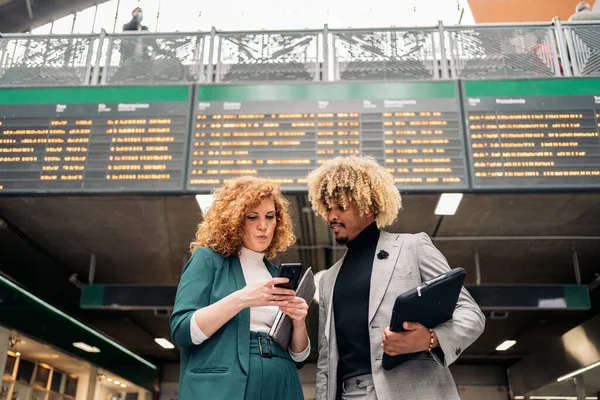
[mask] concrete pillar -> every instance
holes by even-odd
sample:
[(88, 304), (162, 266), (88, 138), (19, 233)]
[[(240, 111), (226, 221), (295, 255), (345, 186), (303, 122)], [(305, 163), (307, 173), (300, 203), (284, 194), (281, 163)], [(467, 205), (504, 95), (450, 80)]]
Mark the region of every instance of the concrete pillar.
[(2, 327), (0, 327), (0, 372), (1, 374), (4, 370), (7, 357), (7, 351), (9, 348), (9, 341), (10, 331)]
[(97, 382), (97, 378), (98, 372), (96, 367), (91, 366), (87, 372), (79, 374), (78, 378), (78, 382), (76, 396), (76, 400), (94, 400)]
[(138, 392), (138, 400), (145, 400), (149, 399), (148, 394), (149, 396), (149, 392), (146, 390), (140, 388)]
[(586, 391), (584, 383), (583, 376), (580, 374), (575, 376), (574, 381), (577, 396), (577, 400), (585, 400), (586, 398)]

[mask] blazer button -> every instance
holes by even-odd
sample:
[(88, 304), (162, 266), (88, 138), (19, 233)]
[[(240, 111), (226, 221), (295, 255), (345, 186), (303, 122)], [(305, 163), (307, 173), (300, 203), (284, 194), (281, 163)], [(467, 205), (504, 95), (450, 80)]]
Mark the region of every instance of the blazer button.
[(459, 356), (460, 355), (462, 350), (459, 348), (457, 348), (455, 352), (456, 356)]

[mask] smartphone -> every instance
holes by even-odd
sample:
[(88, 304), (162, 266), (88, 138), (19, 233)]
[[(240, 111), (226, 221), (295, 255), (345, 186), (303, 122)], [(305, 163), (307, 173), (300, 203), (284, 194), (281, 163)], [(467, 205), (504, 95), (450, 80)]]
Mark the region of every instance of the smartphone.
[(302, 264), (298, 263), (285, 263), (280, 266), (277, 277), (281, 277), (288, 278), (290, 282), (281, 284), (276, 284), (275, 287), (277, 287), (295, 290), (297, 289), (299, 282), (302, 268)]

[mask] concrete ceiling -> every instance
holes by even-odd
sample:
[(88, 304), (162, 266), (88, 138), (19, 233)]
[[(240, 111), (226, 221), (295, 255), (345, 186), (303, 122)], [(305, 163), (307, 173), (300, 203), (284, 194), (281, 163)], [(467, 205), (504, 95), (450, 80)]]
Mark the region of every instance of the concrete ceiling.
[(70, 14), (80, 11), (97, 4), (103, 3), (108, 0), (0, 0), (0, 31), (3, 33), (15, 33), (28, 31), (32, 29)]
[[(170, 337), (167, 317), (148, 311), (82, 311), (78, 306), (80, 291), (67, 280), (76, 272), (79, 281), (87, 283), (91, 254), (96, 256), (95, 283), (154, 284), (177, 285), (183, 264), (189, 255), (187, 249), (201, 215), (193, 196), (124, 196), (1, 197), (0, 205), (0, 270), (48, 301), (59, 306), (143, 356), (157, 363), (178, 362), (178, 352), (161, 349), (153, 341), (153, 337)], [(410, 194), (404, 196), (404, 211), (390, 231), (413, 233), (424, 231), (429, 234), (452, 266), (466, 268), (468, 275), (467, 282), (475, 283), (475, 252), (479, 253), (482, 283), (576, 283), (571, 250), (577, 250), (583, 284), (590, 283), (600, 271), (600, 193), (570, 193), (540, 194), (525, 193), (521, 194), (466, 194), (456, 215), (442, 217), (434, 215), (438, 194)], [(552, 341), (596, 312), (597, 308), (590, 312), (509, 312), (507, 319), (495, 320), (489, 314), (486, 332), (463, 356), (461, 360), (509, 365)], [(274, 261), (300, 261), (316, 270), (328, 267), (343, 254), (344, 247), (335, 245), (326, 223), (311, 213), (306, 195), (291, 195), (291, 209), (298, 241), (295, 246)], [(518, 338), (518, 344), (507, 352), (499, 354), (493, 349), (507, 338)], [(313, 305), (309, 324), (312, 335), (316, 335), (317, 307)]]

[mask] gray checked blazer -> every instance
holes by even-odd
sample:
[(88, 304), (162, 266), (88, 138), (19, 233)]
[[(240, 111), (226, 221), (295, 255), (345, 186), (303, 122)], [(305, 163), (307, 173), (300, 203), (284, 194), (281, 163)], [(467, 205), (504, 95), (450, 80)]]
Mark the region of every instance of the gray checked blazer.
[[(374, 258), (370, 289), (368, 320), (370, 336), (371, 367), (377, 400), (399, 399), (404, 400), (430, 400), (435, 399), (460, 400), (454, 381), (448, 368), (468, 346), (472, 344), (484, 330), (485, 317), (469, 293), (463, 287), (452, 319), (436, 327), (431, 327), (436, 334), (441, 347), (429, 353), (423, 353), (389, 371), (384, 370), (382, 366), (383, 350), (381, 346), (383, 331), (390, 324), (393, 305), (398, 295), (450, 269), (444, 256), (435, 248), (427, 234), (393, 234), (381, 231), (375, 254), (384, 249), (390, 255), (385, 259)], [(339, 359), (333, 310), (333, 288), (345, 255), (323, 275), (319, 284), (319, 355), (317, 368), (316, 400), (334, 400), (340, 396), (337, 369)]]

